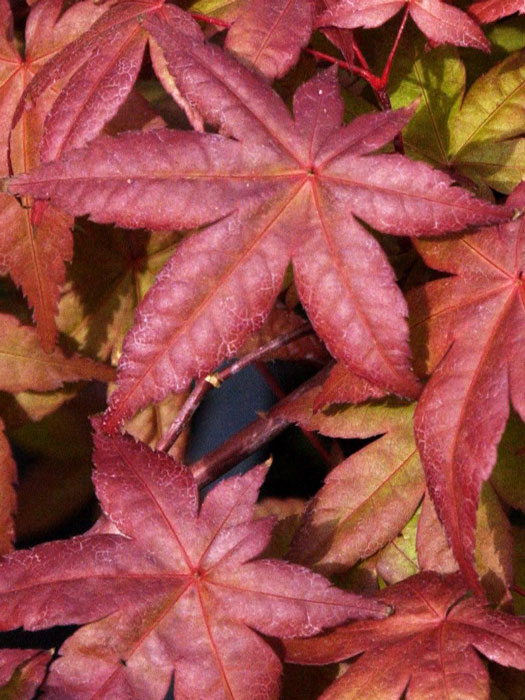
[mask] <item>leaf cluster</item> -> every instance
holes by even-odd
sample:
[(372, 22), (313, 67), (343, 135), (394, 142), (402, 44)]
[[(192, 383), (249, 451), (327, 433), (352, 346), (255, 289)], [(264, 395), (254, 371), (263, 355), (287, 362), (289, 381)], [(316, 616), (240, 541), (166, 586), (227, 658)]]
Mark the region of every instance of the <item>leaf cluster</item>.
[[(437, 0), (106, 0), (36, 0), (19, 3), (0, 0), (0, 587), (0, 698), (178, 699), (321, 700), (518, 700), (525, 697), (525, 535), (525, 361), (525, 6), (523, 0), (469, 2)], [(276, 404), (195, 462), (187, 445), (201, 436), (192, 418), (204, 399), (248, 366), (260, 374), (276, 396)], [(291, 468), (294, 457), (281, 456), (222, 480), (229, 470), (293, 424), (302, 451), (285, 499), (267, 485)], [(306, 380), (288, 393), (274, 373), (281, 362), (304, 368)], [(301, 487), (317, 461), (324, 478), (307, 501)]]

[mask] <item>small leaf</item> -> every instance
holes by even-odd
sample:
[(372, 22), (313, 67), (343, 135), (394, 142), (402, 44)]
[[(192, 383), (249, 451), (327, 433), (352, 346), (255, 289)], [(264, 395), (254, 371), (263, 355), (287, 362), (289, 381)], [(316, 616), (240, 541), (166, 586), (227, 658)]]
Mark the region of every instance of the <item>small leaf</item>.
[(430, 40), (438, 44), (449, 43), (461, 46), (468, 46), (490, 52), (490, 45), (475, 21), (462, 11), (440, 0), (341, 0), (324, 12), (317, 21), (318, 26), (333, 26), (350, 28), (365, 27), (377, 27), (383, 24), (401, 9), (404, 5), (408, 4), (408, 11), (419, 28)]
[(480, 22), (492, 22), (498, 19), (512, 14), (518, 12), (521, 14), (525, 13), (525, 4), (524, 0), (482, 0), (472, 4), (469, 9), (469, 12), (478, 18)]

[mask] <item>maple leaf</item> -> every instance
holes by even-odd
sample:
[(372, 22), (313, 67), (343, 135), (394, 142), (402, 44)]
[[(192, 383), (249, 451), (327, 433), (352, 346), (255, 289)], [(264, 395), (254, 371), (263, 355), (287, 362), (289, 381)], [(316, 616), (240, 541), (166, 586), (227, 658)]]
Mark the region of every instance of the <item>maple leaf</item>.
[(30, 389), (34, 391), (45, 391), (61, 387), (65, 382), (96, 379), (105, 382), (113, 380), (114, 371), (110, 368), (78, 355), (67, 356), (57, 347), (50, 353), (45, 353), (40, 344), (36, 331), (31, 327), (21, 325), (12, 315), (0, 314), (0, 390), (10, 392), (18, 392)]
[(415, 116), (402, 132), (407, 154), (443, 168), (448, 172), (459, 172), (487, 190), (487, 185), (501, 192), (509, 193), (525, 178), (525, 141), (522, 137), (524, 123), (522, 106), (525, 87), (525, 52), (515, 52), (483, 74), (474, 82), (466, 94), (466, 73), (464, 65), (453, 48), (441, 47), (428, 53), (420, 43), (415, 42), (413, 50), (403, 53), (395, 67), (392, 83), (396, 85), (391, 92), (392, 106), (399, 107), (412, 103), (416, 98), (422, 98)]
[(439, 0), (341, 0), (336, 5), (327, 9), (316, 21), (317, 26), (334, 26), (346, 28), (356, 28), (361, 26), (369, 28), (380, 26), (396, 14), (403, 6), (408, 6), (408, 12), (421, 31), (435, 44), (449, 43), (461, 46), (468, 46), (490, 52), (490, 44), (476, 22), (464, 12)]
[[(164, 5), (164, 0), (124, 0), (107, 9), (98, 7), (98, 20), (86, 31), (80, 32), (78, 38), (69, 41), (59, 53), (53, 57), (25, 88), (14, 116), (15, 123), (25, 110), (40, 102), (41, 95), (49, 92), (48, 88), (58, 82), (65, 82), (47, 117), (43, 134), (40, 152), (43, 161), (53, 160), (66, 150), (81, 146), (99, 134), (102, 129), (116, 114), (129, 95), (138, 75), (149, 34), (142, 27), (144, 15), (157, 12), (165, 24), (175, 23), (178, 31), (200, 36), (199, 28), (189, 15), (172, 6)], [(159, 58), (156, 53), (153, 62), (154, 67), (159, 65)], [(159, 79), (163, 80), (164, 76), (160, 67)]]
[(43, 681), (51, 656), (50, 652), (31, 649), (2, 649), (0, 653), (0, 694), (3, 700), (32, 700)]
[(358, 438), (380, 437), (339, 464), (326, 477), (324, 485), (308, 505), (304, 521), (294, 539), (289, 555), (292, 560), (311, 566), (324, 573), (329, 574), (347, 569), (361, 559), (371, 556), (396, 536), (413, 514), (424, 492), (423, 474), (413, 435), (412, 417), (414, 405), (396, 405), (391, 402), (342, 407), (336, 411), (312, 413), (317, 389), (313, 389), (297, 399), (284, 412), (286, 418), (295, 421), (305, 430), (316, 430), (331, 437)]
[[(396, 583), (420, 571), (433, 571), (443, 574), (458, 571), (458, 566), (448, 545), (444, 530), (438, 519), (430, 497), (426, 494), (420, 507), (398, 536), (376, 555), (376, 568), (382, 579), (388, 584)], [(510, 589), (514, 579), (513, 562), (514, 543), (508, 519), (490, 482), (483, 485), (477, 513), (475, 558), (477, 571), (483, 584), (489, 602), (494, 605), (503, 605), (511, 600)]]
[(245, 2), (245, 0), (197, 0), (191, 7), (192, 12), (199, 13), (206, 16), (220, 18), (226, 21), (232, 21), (236, 19), (240, 13)]
[(60, 160), (12, 180), (10, 191), (48, 199), (75, 214), (89, 213), (94, 220), (132, 227), (181, 228), (213, 224), (183, 242), (138, 309), (134, 328), (127, 337), (119, 369), (119, 387), (112, 396), (105, 428), (111, 430), (145, 404), (162, 399), (169, 391), (183, 391), (195, 376), (205, 375), (240, 346), (248, 334), (258, 329), (271, 309), (289, 259), (292, 255), (297, 289), (313, 325), (331, 352), (358, 375), (400, 395), (414, 396), (420, 390), (410, 370), (405, 304), (381, 247), (350, 212), (385, 232), (406, 235), (432, 234), (508, 217), (507, 210), (476, 200), (445, 175), (397, 155), (366, 155), (390, 141), (412, 114), (410, 109), (360, 117), (348, 126), (339, 127), (343, 108), (334, 71), (320, 74), (297, 90), (294, 103), (295, 121), (273, 90), (219, 48), (184, 34), (177, 35), (155, 15), (144, 18), (144, 24), (161, 47), (182, 95), (225, 135), (180, 132), (172, 130), (123, 134), (115, 139), (101, 137), (85, 148), (66, 153)]
[(14, 537), (14, 529), (12, 517), (16, 506), (16, 497), (14, 489), (14, 483), (16, 480), (16, 465), (13, 459), (8, 441), (4, 433), (4, 424), (0, 418), (0, 556), (10, 551)]
[(245, 4), (229, 30), (224, 46), (242, 60), (270, 79), (282, 77), (297, 61), (301, 50), (308, 42), (312, 31), (313, 17), (313, 0), (276, 0), (262, 3), (257, 0), (252, 0)]
[[(482, 480), (488, 479), (496, 460), (496, 451), (509, 414), (509, 396), (520, 417), (525, 420), (525, 377), (521, 351), (525, 333), (523, 269), (525, 264), (525, 224), (522, 218), (498, 228), (485, 229), (474, 236), (467, 234), (441, 241), (439, 247), (428, 241), (417, 243), (418, 248), (428, 266), (454, 275), (428, 284), (409, 295), (416, 346), (427, 348), (429, 370), (435, 369), (419, 401), (415, 416), (415, 431), (429, 489), (439, 516), (444, 525), (455, 556), (470, 585), (481, 593), (473, 562), (476, 511)], [(525, 206), (525, 185), (520, 185), (509, 198), (509, 203), (518, 208)]]
[(290, 640), (285, 642), (287, 661), (304, 664), (325, 664), (361, 655), (336, 682), (322, 694), (320, 700), (398, 700), (405, 695), (411, 700), (449, 700), (487, 700), (489, 693), (488, 673), (477, 652), (500, 664), (525, 669), (525, 626), (518, 618), (483, 607), (475, 598), (466, 597), (467, 588), (459, 573), (443, 577), (430, 572), (417, 575), (377, 593), (377, 598), (393, 606), (397, 612), (387, 620), (358, 622), (345, 626), (311, 640)]
[[(240, 349), (236, 353), (236, 357), (242, 357), (257, 350), (286, 333), (299, 329), (305, 325), (304, 320), (301, 316), (277, 304), (272, 310), (261, 328), (254, 334), (250, 336)], [(301, 337), (275, 349), (270, 349), (260, 360), (264, 362), (277, 359), (295, 361), (301, 360), (313, 362), (322, 366), (331, 358), (316, 334), (310, 332), (306, 337)]]
[(89, 534), (63, 542), (53, 542), (10, 554), (0, 566), (0, 626), (4, 629), (23, 625), (29, 630), (70, 622), (79, 623), (100, 620), (81, 629), (64, 644), (46, 682), (49, 697), (83, 698), (96, 692), (100, 698), (131, 697), (164, 698), (174, 668), (176, 698), (274, 698), (278, 695), (280, 664), (275, 654), (251, 628), (270, 636), (309, 636), (324, 627), (336, 625), (351, 616), (383, 616), (387, 609), (383, 605), (333, 588), (326, 579), (301, 567), (276, 560), (254, 560), (270, 541), (273, 519), (251, 520), (251, 513), (267, 468), (263, 466), (223, 482), (207, 495), (199, 511), (197, 487), (190, 472), (167, 456), (157, 453), (125, 436), (104, 437), (98, 431), (95, 436), (95, 487), (104, 512), (122, 534)]
[[(8, 0), (0, 1), (0, 175), (8, 175), (10, 164), (14, 172), (24, 172), (39, 163), (38, 152), (45, 118), (57, 94), (49, 93), (36, 110), (25, 114), (12, 134), (10, 130), (16, 106), (28, 82), (40, 71), (47, 61), (78, 33), (88, 26), (100, 11), (89, 2), (81, 2), (59, 17), (63, 0), (44, 0), (31, 10), (27, 22), (24, 60), (15, 46), (11, 11)], [(50, 206), (38, 223), (26, 200), (24, 208), (12, 197), (0, 193), (0, 223), (2, 230), (0, 241), (0, 275), (10, 274), (14, 282), (21, 287), (34, 311), (34, 316), (43, 347), (49, 352), (54, 345), (56, 332), (54, 317), (65, 272), (64, 262), (70, 259), (72, 251), (71, 233), (72, 219)]]
[(482, 0), (472, 4), (469, 8), (469, 12), (476, 16), (480, 22), (486, 23), (495, 21), (500, 18), (516, 13), (525, 14), (525, 0)]
[[(109, 360), (116, 365), (122, 351), (122, 341), (133, 322), (133, 315), (136, 307), (154, 281), (156, 275), (174, 252), (181, 234), (130, 231), (95, 225), (89, 221), (79, 222), (75, 235), (74, 255), (63, 290), (57, 321), (59, 329), (73, 339), (79, 350), (101, 361)], [(93, 269), (100, 273), (94, 277)]]
[(384, 397), (387, 392), (375, 385), (352, 372), (342, 363), (336, 363), (331, 370), (321, 389), (315, 399), (313, 407), (315, 411), (319, 410), (333, 403), (361, 403), (370, 399), (379, 399)]

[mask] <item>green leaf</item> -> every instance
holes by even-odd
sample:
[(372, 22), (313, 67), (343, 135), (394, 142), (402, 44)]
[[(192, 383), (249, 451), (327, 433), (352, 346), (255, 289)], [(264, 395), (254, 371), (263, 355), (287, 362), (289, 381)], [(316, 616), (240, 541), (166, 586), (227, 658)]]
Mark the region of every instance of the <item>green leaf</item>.
[(241, 8), (244, 3), (244, 0), (199, 0), (193, 4), (190, 9), (193, 12), (227, 20), (232, 20), (238, 15)]
[(420, 572), (416, 549), (416, 541), (417, 525), (421, 510), (420, 506), (399, 535), (383, 549), (378, 558), (377, 565), (377, 569), (382, 578), (390, 585), (391, 585)]
[[(64, 294), (59, 305), (58, 325), (60, 330), (74, 340), (75, 347), (94, 358), (104, 361), (110, 358), (115, 365), (120, 356), (123, 337), (132, 325), (135, 308), (152, 284), (157, 273), (175, 251), (180, 234), (125, 231), (84, 221), (75, 234), (74, 261), (70, 268)], [(99, 272), (93, 276), (93, 269)]]
[(393, 77), (394, 86), (390, 96), (393, 108), (410, 104), (420, 98), (418, 110), (403, 132), (406, 151), (411, 157), (425, 160), (444, 168), (449, 167), (450, 133), (450, 120), (459, 110), (465, 87), (465, 69), (456, 48), (448, 46), (442, 46), (430, 52), (425, 52), (421, 42), (412, 53), (404, 54), (396, 64), (396, 72)]
[(427, 161), (445, 170), (470, 179), (483, 190), (487, 185), (501, 192), (510, 193), (525, 176), (525, 142), (521, 137), (525, 130), (524, 92), (525, 88), (525, 51), (514, 53), (476, 80), (462, 101), (466, 80), (465, 68), (455, 48), (443, 46), (426, 53), (423, 47), (415, 45), (410, 59), (408, 53), (396, 63), (392, 81), (391, 103), (393, 107), (402, 107), (420, 98), (419, 110), (403, 132), (407, 154), (414, 158)]

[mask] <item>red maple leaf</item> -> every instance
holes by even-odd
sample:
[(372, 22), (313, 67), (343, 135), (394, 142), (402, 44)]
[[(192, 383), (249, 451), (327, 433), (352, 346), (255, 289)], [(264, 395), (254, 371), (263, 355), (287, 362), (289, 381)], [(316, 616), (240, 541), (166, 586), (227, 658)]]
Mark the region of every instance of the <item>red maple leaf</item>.
[[(150, 13), (158, 13), (164, 24), (174, 23), (178, 32), (186, 32), (200, 37), (200, 30), (190, 16), (171, 6), (164, 4), (164, 0), (120, 0), (108, 9), (94, 7), (98, 18), (88, 30), (80, 24), (77, 28), (77, 38), (70, 37), (61, 51), (52, 57), (27, 86), (20, 99), (14, 118), (15, 123), (25, 111), (32, 112), (33, 105), (40, 107), (43, 95), (48, 95), (50, 87), (58, 83), (63, 87), (51, 110), (49, 104), (40, 150), (42, 161), (54, 160), (66, 150), (81, 146), (99, 134), (105, 124), (113, 118), (130, 93), (140, 70), (148, 36), (142, 25), (144, 16)], [(166, 82), (158, 51), (152, 45), (152, 61), (161, 81)], [(60, 8), (63, 0), (52, 0)], [(174, 91), (165, 85), (174, 96)]]
[[(523, 278), (525, 266), (525, 222), (523, 218), (496, 228), (439, 241), (439, 247), (430, 241), (417, 242), (418, 249), (428, 265), (454, 276), (432, 282), (408, 295), (416, 346), (427, 349), (428, 358), (427, 369), (433, 373), (421, 396), (415, 415), (415, 430), (430, 492), (438, 514), (444, 525), (455, 556), (470, 585), (481, 592), (473, 564), (476, 512), (482, 481), (488, 479), (496, 460), (497, 448), (509, 414), (509, 397), (521, 417), (525, 419), (525, 365), (523, 361), (523, 349), (525, 338), (525, 288)], [(525, 207), (525, 185), (519, 185), (507, 202), (519, 209)]]
[(320, 700), (398, 700), (406, 695), (407, 700), (487, 700), (489, 693), (488, 673), (476, 651), (500, 664), (525, 670), (525, 625), (518, 618), (485, 608), (476, 599), (466, 596), (467, 588), (460, 575), (454, 574), (443, 577), (430, 572), (416, 575), (378, 593), (377, 598), (393, 606), (396, 613), (386, 620), (357, 622), (310, 640), (292, 640), (285, 642), (287, 661), (304, 664), (325, 664), (361, 655), (338, 680), (323, 693)]
[[(45, 118), (57, 94), (48, 93), (35, 110), (24, 114), (16, 129), (10, 130), (16, 106), (27, 84), (60, 49), (91, 23), (101, 11), (88, 2), (81, 2), (59, 17), (62, 7), (62, 0), (44, 0), (32, 9), (27, 20), (24, 59), (20, 56), (15, 41), (11, 11), (8, 0), (0, 0), (0, 175), (8, 175), (10, 166), (15, 173), (24, 172), (39, 164), (39, 148)], [(56, 333), (55, 316), (61, 285), (65, 279), (65, 262), (72, 257), (72, 239), (70, 229), (74, 220), (56, 209), (49, 206), (38, 222), (26, 199), (22, 205), (10, 196), (0, 193), (0, 275), (10, 274), (14, 282), (21, 287), (34, 311), (34, 317), (43, 347), (49, 352), (53, 347)]]
[(476, 22), (464, 12), (440, 0), (341, 0), (321, 15), (316, 22), (317, 26), (333, 26), (345, 28), (378, 27), (395, 15), (400, 9), (407, 5), (410, 15), (421, 31), (433, 42), (438, 44), (445, 43), (472, 47), (490, 52), (490, 44)]
[(94, 483), (105, 514), (121, 534), (88, 534), (62, 542), (53, 542), (9, 554), (0, 566), (0, 628), (24, 627), (34, 630), (59, 624), (97, 621), (76, 632), (61, 648), (61, 657), (53, 666), (46, 683), (48, 697), (146, 697), (150, 700), (164, 698), (174, 669), (176, 698), (277, 698), (281, 665), (275, 653), (252, 629), (274, 637), (308, 636), (351, 617), (384, 616), (388, 610), (382, 604), (333, 588), (325, 578), (302, 567), (275, 560), (254, 560), (269, 543), (274, 521), (271, 517), (252, 521), (252, 510), (267, 468), (259, 467), (245, 475), (222, 482), (208, 494), (199, 510), (197, 487), (190, 472), (167, 456), (120, 436), (107, 437), (97, 433)]
[(476, 16), (480, 22), (486, 23), (495, 21), (500, 18), (516, 13), (525, 14), (525, 0), (481, 0), (480, 2), (476, 2), (469, 7), (469, 12)]
[(405, 303), (381, 247), (354, 216), (387, 233), (411, 235), (433, 234), (508, 217), (506, 210), (475, 199), (447, 176), (397, 154), (367, 155), (389, 142), (411, 116), (412, 109), (364, 116), (341, 128), (342, 106), (335, 71), (319, 74), (296, 92), (294, 104), (295, 121), (273, 90), (221, 49), (186, 34), (178, 34), (157, 15), (146, 15), (143, 22), (161, 48), (179, 90), (223, 135), (161, 130), (144, 134), (128, 133), (112, 139), (103, 137), (11, 183), (11, 191), (49, 199), (69, 211), (129, 227), (186, 228), (213, 223), (204, 231), (188, 238), (177, 250), (138, 309), (135, 326), (126, 339), (119, 370), (119, 387), (111, 398), (106, 427), (111, 431), (140, 407), (187, 387), (195, 376), (203, 376), (240, 347), (247, 335), (260, 327), (275, 301), (288, 260), (292, 257), (299, 296), (316, 330), (332, 353), (358, 375), (390, 391), (413, 397), (420, 390), (410, 370)]
[(314, 10), (312, 0), (275, 0), (271, 2), (259, 2), (259, 0), (253, 0), (245, 3), (228, 32), (224, 46), (241, 59), (271, 80), (282, 76), (297, 62), (301, 49), (308, 43), (312, 30)]

